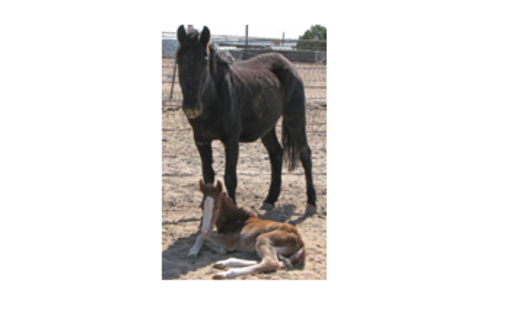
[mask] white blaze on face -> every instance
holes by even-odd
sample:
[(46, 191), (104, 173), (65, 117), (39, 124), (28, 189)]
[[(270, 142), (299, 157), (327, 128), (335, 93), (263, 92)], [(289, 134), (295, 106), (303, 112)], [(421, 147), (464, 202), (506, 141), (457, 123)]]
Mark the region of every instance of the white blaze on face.
[(209, 196), (205, 199), (203, 207), (204, 209), (203, 222), (202, 226), (201, 231), (204, 235), (209, 235), (211, 232), (213, 228), (211, 225), (211, 221), (213, 212), (214, 201), (212, 197)]

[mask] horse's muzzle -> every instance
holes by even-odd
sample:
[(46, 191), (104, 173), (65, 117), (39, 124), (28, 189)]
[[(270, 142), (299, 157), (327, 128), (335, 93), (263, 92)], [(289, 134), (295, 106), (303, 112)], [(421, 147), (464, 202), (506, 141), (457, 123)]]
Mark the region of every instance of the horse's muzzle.
[(197, 105), (193, 106), (184, 106), (183, 104), (183, 110), (187, 118), (192, 119), (196, 118), (202, 114), (202, 106)]

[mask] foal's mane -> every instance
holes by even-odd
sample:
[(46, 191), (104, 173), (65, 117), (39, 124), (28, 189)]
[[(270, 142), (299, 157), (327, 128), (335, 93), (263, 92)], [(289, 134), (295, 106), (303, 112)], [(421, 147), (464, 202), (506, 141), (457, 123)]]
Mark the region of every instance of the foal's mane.
[(239, 230), (243, 225), (246, 220), (252, 217), (256, 217), (256, 214), (252, 213), (251, 211), (241, 207), (238, 207), (233, 201), (227, 194), (226, 192), (222, 192), (219, 197), (219, 201), (218, 208), (220, 215), (216, 222), (216, 225), (218, 233), (224, 233), (235, 232)]

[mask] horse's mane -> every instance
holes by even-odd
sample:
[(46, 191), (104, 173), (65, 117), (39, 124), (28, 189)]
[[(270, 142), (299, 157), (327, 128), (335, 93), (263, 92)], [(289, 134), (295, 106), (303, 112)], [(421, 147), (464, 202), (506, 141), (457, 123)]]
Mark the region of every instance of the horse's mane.
[(213, 43), (209, 45), (210, 52), (212, 59), (215, 58), (215, 62), (225, 64), (229, 64), (233, 63), (234, 59), (234, 58), (229, 52), (222, 50), (220, 50), (218, 46), (214, 43)]

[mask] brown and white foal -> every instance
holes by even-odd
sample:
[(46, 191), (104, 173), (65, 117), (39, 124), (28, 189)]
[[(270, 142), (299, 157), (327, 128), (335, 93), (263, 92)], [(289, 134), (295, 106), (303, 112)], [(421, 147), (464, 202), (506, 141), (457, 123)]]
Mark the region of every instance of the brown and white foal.
[[(204, 243), (213, 250), (224, 254), (228, 252), (237, 250), (241, 251), (254, 252), (261, 258), (261, 262), (232, 258), (220, 261), (214, 264), (215, 268), (237, 267), (213, 275), (213, 279), (222, 279), (235, 277), (248, 274), (294, 267), (304, 264), (306, 256), (305, 245), (296, 228), (289, 224), (268, 220), (259, 219), (256, 215), (245, 209), (238, 207), (222, 188), (222, 184), (219, 180), (216, 187), (212, 184), (205, 184), (200, 180), (200, 189), (204, 196), (201, 206), (203, 210), (201, 233), (198, 237), (196, 242), (187, 256), (196, 256)], [(212, 233), (214, 225), (218, 231)]]

